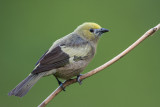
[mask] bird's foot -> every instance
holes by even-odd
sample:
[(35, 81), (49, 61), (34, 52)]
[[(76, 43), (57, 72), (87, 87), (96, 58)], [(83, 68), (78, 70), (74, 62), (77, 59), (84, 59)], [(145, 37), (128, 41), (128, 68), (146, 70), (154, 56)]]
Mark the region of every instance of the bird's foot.
[(66, 91), (64, 87), (62, 82), (60, 84), (59, 82), (59, 86), (63, 89), (61, 90)]
[(62, 89), (64, 92), (65, 90), (65, 89), (62, 82), (56, 77), (57, 80), (59, 85)]
[(81, 82), (80, 77), (81, 76), (84, 74), (79, 74), (81, 75), (78, 75), (76, 79), (77, 81), (81, 86), (82, 82), (82, 80)]

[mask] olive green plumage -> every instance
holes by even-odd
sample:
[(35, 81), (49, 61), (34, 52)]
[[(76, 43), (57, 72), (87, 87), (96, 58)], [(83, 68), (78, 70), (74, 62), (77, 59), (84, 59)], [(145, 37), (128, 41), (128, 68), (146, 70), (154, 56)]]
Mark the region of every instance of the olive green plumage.
[[(102, 33), (108, 32), (108, 30), (100, 27), (98, 24), (89, 22), (81, 25), (76, 28), (73, 32), (54, 42), (52, 46), (50, 48), (40, 59), (37, 63), (36, 66), (29, 76), (25, 79), (12, 90), (9, 94), (9, 95), (13, 95), (21, 97), (25, 95), (36, 82), (42, 77), (50, 75), (54, 75), (57, 79), (59, 78), (67, 80), (70, 79), (75, 76), (79, 76), (80, 74), (89, 63), (94, 56), (96, 51), (97, 44), (100, 37)], [(60, 82), (59, 79), (58, 82)]]

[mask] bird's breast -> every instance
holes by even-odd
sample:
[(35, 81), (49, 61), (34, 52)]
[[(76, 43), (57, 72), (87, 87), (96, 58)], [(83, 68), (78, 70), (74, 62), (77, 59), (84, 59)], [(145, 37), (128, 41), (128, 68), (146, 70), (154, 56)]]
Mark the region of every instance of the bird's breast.
[(80, 74), (88, 64), (90, 62), (87, 61), (82, 60), (72, 63), (68, 64), (65, 66), (57, 69), (55, 75), (54, 73), (55, 76), (66, 80), (71, 79), (71, 78)]

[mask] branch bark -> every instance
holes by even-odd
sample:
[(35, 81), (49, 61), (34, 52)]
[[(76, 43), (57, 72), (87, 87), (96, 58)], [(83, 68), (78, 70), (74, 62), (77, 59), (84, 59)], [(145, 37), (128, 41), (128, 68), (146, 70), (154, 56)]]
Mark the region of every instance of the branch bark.
[[(80, 79), (81, 81), (101, 71), (114, 63), (124, 56), (129, 52), (132, 50), (139, 44), (148, 37), (152, 35), (157, 31), (160, 29), (160, 24), (158, 24), (158, 25), (153, 28), (152, 28), (149, 30), (136, 41), (125, 50), (115, 57), (109, 61), (99, 67), (98, 67), (95, 69), (81, 76), (80, 75)], [(60, 86), (50, 94), (38, 107), (44, 107), (57, 95), (62, 91), (62, 89)], [(73, 80), (68, 80), (63, 83), (64, 88), (72, 84), (77, 82), (76, 79), (71, 79)]]

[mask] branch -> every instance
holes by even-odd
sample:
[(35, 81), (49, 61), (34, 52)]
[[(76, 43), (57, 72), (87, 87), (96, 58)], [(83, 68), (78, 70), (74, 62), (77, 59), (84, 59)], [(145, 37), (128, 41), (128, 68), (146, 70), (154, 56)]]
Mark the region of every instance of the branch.
[[(130, 46), (125, 50), (115, 57), (109, 61), (97, 68), (81, 76), (80, 75), (80, 79), (81, 81), (101, 71), (114, 63), (124, 56), (129, 52), (132, 50), (139, 44), (148, 37), (152, 35), (157, 31), (160, 29), (160, 24), (158, 24), (158, 25), (153, 28), (152, 28), (149, 30), (136, 41)], [(62, 88), (59, 86), (56, 90), (49, 95), (38, 107), (44, 107), (57, 95), (62, 91)], [(77, 82), (76, 79), (70, 79), (72, 80), (68, 80), (63, 83), (64, 88), (72, 84)]]

